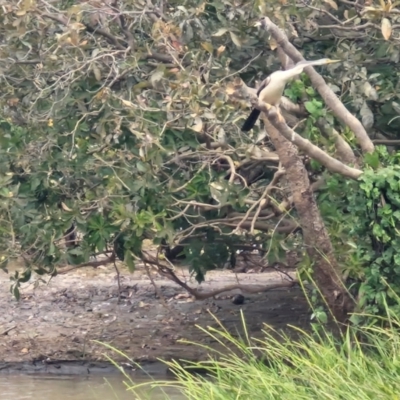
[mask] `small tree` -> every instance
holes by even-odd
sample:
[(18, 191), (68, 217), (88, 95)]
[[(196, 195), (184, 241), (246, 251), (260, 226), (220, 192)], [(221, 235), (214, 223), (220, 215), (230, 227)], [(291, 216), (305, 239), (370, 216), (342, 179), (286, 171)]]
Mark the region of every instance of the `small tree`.
[[(32, 273), (54, 273), (61, 264), (96, 265), (89, 257), (104, 253), (109, 261), (120, 258), (133, 270), (138, 259), (153, 264), (176, 280), (168, 265), (142, 248), (143, 239), (150, 239), (171, 261), (180, 254), (200, 282), (209, 269), (221, 267), (229, 259), (234, 266), (236, 250), (258, 247), (272, 264), (290, 247), (307, 252), (318, 286), (337, 317), (344, 321), (352, 303), (342, 283), (343, 277), (363, 279), (364, 261), (359, 252), (361, 236), (350, 230), (351, 199), (345, 191), (349, 187), (359, 195), (365, 190), (354, 181), (379, 158), (371, 138), (385, 126), (385, 145), (397, 130), (399, 105), (395, 102), (397, 79), (385, 65), (398, 59), (397, 10), (390, 4), (368, 5), (314, 1), (305, 3), (277, 2), (242, 2), (239, 6), (219, 0), (211, 4), (192, 1), (148, 2), (109, 2), (1, 1), (0, 27), (3, 41), (0, 47), (2, 94), (0, 132), (2, 266), (12, 257), (22, 257), (28, 267), (24, 275), (15, 275), (14, 289)], [(327, 55), (344, 60), (342, 65), (322, 70), (326, 80), (312, 69), (288, 86), (281, 107), (284, 121), (266, 109), (266, 133), (257, 127), (251, 135), (241, 133), (240, 124), (248, 111), (249, 101), (233, 97), (239, 76), (250, 87), (275, 69), (291, 60), (320, 58)], [(277, 25), (269, 23), (266, 30), (256, 30), (253, 23), (263, 15), (271, 15)], [(302, 45), (302, 55), (289, 42)], [(379, 152), (382, 162), (390, 155)]]

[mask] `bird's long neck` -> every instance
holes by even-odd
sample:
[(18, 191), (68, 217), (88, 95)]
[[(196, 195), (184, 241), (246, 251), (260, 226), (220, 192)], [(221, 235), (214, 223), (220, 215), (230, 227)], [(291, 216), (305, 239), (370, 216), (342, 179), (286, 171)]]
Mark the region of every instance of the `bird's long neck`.
[(279, 79), (281, 80), (284, 85), (292, 79), (301, 74), (303, 70), (303, 66), (295, 66), (295, 67), (288, 70), (282, 71), (277, 71), (274, 73), (273, 74), (279, 75)]

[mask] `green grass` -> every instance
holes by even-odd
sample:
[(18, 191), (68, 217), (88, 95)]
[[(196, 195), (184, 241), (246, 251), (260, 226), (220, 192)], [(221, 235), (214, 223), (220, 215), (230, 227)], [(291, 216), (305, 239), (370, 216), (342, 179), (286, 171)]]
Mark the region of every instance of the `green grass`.
[[(374, 399), (400, 399), (400, 317), (391, 317), (386, 320), (388, 329), (374, 326), (359, 328), (349, 328), (346, 333), (335, 337), (325, 330), (312, 334), (293, 328), (297, 338), (276, 332), (270, 327), (265, 327), (263, 340), (252, 339), (246, 334), (239, 340), (231, 336), (221, 324), (219, 329), (209, 328), (205, 331), (220, 344), (218, 351), (212, 348), (198, 344), (206, 350), (210, 357), (207, 361), (186, 364), (184, 369), (178, 361), (166, 362), (177, 379), (173, 381), (151, 381), (139, 386), (130, 381), (130, 385), (135, 399), (144, 399), (143, 395), (138, 395), (138, 389), (143, 393), (144, 384), (149, 389), (175, 388), (190, 400), (216, 400), (241, 399), (245, 400), (278, 399), (296, 400), (305, 399), (359, 400)], [(204, 369), (207, 374), (201, 375), (191, 372), (191, 368)], [(164, 399), (176, 399), (165, 394)]]

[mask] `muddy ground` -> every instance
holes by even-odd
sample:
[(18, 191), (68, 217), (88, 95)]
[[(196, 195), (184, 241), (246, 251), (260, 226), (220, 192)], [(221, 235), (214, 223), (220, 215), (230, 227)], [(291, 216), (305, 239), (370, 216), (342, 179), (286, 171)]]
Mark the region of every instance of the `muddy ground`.
[[(185, 291), (174, 283), (153, 273), (155, 281), (163, 300), (159, 298), (144, 269), (139, 268), (133, 275), (121, 268), (121, 298), (119, 302), (115, 269), (112, 265), (91, 269), (81, 269), (57, 276), (48, 283), (37, 287), (31, 282), (24, 285), (19, 303), (10, 295), (9, 288), (10, 282), (7, 274), (0, 270), (0, 372), (92, 373), (108, 369), (106, 354), (120, 362), (123, 357), (92, 341), (98, 340), (112, 345), (143, 365), (148, 372), (155, 374), (166, 372), (164, 364), (157, 362), (158, 358), (167, 359), (176, 358), (196, 360), (206, 357), (206, 351), (196, 346), (177, 342), (181, 338), (214, 346), (215, 342), (197, 327), (218, 326), (209, 310), (235, 335), (243, 333), (240, 310), (244, 311), (248, 332), (253, 337), (261, 337), (264, 322), (276, 328), (285, 328), (288, 323), (305, 327), (309, 319), (309, 311), (305, 300), (299, 288), (279, 289), (257, 294), (245, 294), (245, 304), (238, 305), (232, 304), (232, 296), (239, 292), (233, 291), (202, 301), (195, 301), (186, 295)], [(210, 272), (206, 277), (206, 282), (200, 286), (201, 290), (207, 291), (239, 282), (248, 285), (275, 284), (287, 278), (275, 271), (249, 274), (237, 274), (228, 270)], [(194, 280), (190, 280), (187, 272), (183, 270), (178, 274), (194, 287), (198, 287)]]

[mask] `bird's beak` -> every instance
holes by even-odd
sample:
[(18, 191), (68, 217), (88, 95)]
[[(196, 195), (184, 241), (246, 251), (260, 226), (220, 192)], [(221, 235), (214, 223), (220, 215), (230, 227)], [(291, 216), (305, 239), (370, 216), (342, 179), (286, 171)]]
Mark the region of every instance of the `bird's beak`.
[(255, 23), (254, 26), (255, 27), (261, 27), (262, 23), (261, 25), (261, 21), (259, 21)]
[(333, 60), (329, 59), (328, 61), (327, 59), (327, 64), (338, 63), (336, 62), (340, 62), (343, 60)]

